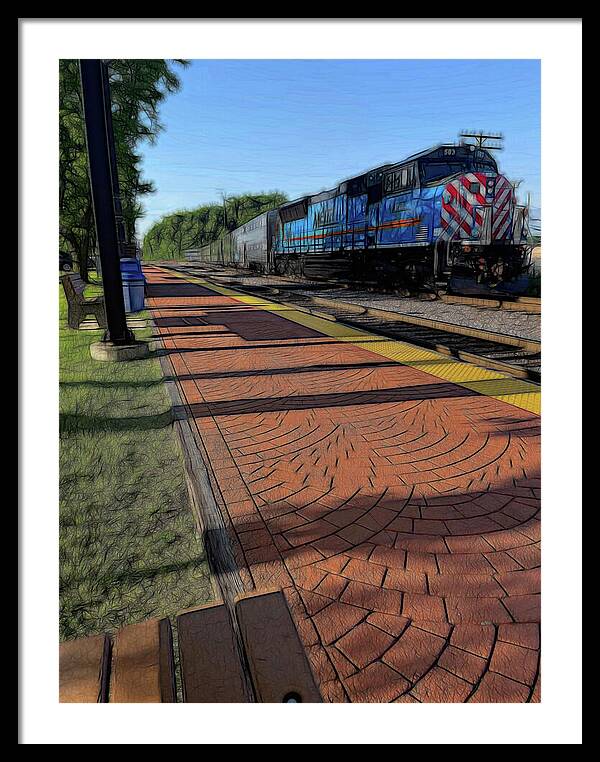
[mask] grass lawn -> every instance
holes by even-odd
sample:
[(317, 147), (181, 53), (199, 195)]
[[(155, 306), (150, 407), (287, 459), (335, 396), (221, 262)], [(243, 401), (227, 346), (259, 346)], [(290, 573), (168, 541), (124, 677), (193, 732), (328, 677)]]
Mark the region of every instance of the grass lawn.
[[(90, 359), (89, 344), (101, 338), (101, 332), (68, 329), (66, 299), (60, 285), (60, 640), (117, 629), (153, 616), (173, 616), (177, 611), (209, 601), (212, 594), (204, 551), (189, 504), (181, 455), (171, 424), (170, 405), (158, 358), (124, 363), (103, 363)], [(149, 338), (150, 328), (135, 332), (139, 338)]]

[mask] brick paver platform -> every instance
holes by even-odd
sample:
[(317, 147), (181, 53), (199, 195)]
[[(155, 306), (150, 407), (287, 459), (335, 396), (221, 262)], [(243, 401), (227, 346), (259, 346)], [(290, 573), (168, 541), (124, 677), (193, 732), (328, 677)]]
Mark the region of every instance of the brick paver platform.
[[(508, 405), (497, 388), (492, 397), (477, 393), (475, 385), (448, 382), (448, 358), (431, 359), (402, 364), (340, 332), (339, 325), (247, 298), (228, 290), (189, 281), (156, 268), (147, 268), (150, 307), (207, 453), (221, 494), (216, 496), (229, 520), (236, 561), (249, 588), (281, 587), (285, 593), (325, 701), (382, 702), (539, 702), (540, 486), (539, 416), (530, 411), (534, 387), (521, 387)], [(436, 376), (435, 362), (447, 370)]]

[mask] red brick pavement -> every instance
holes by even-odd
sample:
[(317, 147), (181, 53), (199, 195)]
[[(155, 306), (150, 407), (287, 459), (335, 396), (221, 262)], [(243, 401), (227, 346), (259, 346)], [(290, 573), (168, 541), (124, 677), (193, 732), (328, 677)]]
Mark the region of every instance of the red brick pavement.
[(209, 458), (221, 494), (217, 498), (230, 520), (235, 557), (248, 586), (283, 588), (325, 701), (341, 702), (539, 702), (540, 540), (539, 418), (534, 414), (441, 380), (414, 367), (404, 366), (286, 319), (149, 267), (149, 303)]

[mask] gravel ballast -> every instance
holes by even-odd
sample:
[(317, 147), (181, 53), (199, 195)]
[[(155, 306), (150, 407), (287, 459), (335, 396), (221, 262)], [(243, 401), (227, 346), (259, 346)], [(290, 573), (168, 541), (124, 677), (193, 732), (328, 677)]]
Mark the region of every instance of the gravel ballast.
[(298, 292), (313, 296), (320, 295), (358, 305), (386, 310), (415, 317), (425, 318), (488, 331), (539, 341), (541, 328), (541, 315), (522, 312), (447, 303), (438, 300), (430, 301), (413, 298), (382, 294), (368, 294), (342, 289), (321, 294), (307, 290)]

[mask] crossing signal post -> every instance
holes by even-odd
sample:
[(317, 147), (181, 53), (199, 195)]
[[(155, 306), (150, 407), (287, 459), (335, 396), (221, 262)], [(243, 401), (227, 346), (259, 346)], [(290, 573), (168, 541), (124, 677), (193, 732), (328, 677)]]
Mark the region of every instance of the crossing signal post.
[(113, 132), (109, 82), (106, 64), (101, 59), (80, 59), (80, 68), (88, 158), (89, 173), (98, 245), (101, 264), (107, 327), (103, 341), (91, 346), (92, 355), (98, 359), (133, 359), (149, 353), (147, 343), (137, 342), (133, 334), (127, 326), (120, 266), (119, 245), (124, 243), (124, 231), (122, 219), (117, 220), (116, 210), (121, 215)]

